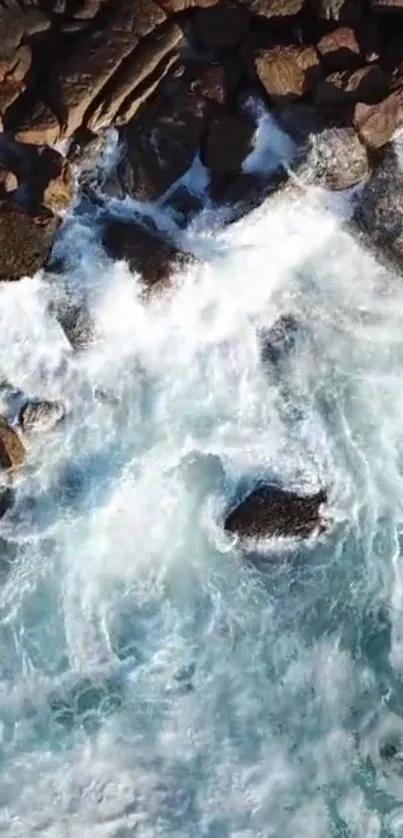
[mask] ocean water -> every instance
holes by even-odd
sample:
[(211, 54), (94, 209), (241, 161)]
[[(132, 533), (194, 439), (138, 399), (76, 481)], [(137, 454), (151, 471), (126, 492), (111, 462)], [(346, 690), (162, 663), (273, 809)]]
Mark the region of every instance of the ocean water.
[[(207, 210), (183, 237), (200, 261), (175, 278), (171, 292), (143, 304), (138, 279), (122, 264), (108, 261), (86, 216), (71, 215), (59, 247), (70, 257), (65, 273), (0, 287), (1, 374), (15, 390), (2, 390), (3, 408), (15, 417), (21, 394), (64, 400), (67, 419), (52, 432), (26, 438), (27, 464), (16, 480), (17, 506), (0, 524), (0, 833), (13, 838), (169, 838), (381, 838), (403, 836), (403, 587), (401, 550), (403, 529), (403, 290), (401, 279), (388, 274), (344, 232), (337, 216), (313, 193), (272, 199), (238, 223), (225, 227)], [(222, 523), (227, 509), (262, 476), (307, 492), (325, 485), (329, 494), (327, 533), (303, 543), (271, 540), (248, 554), (224, 534)], [(54, 317), (51, 304), (63, 286), (70, 294), (85, 293), (98, 340), (85, 350), (74, 353)], [(262, 362), (260, 336), (282, 314), (294, 314), (300, 325), (295, 349), (276, 369)]]

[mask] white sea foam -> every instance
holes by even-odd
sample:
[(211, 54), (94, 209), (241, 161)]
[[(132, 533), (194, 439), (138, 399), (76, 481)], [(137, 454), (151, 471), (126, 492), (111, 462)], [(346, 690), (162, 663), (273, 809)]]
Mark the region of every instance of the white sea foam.
[[(15, 556), (0, 591), (0, 830), (11, 838), (118, 838), (162, 836), (213, 838), (283, 838), (402, 835), (402, 794), (398, 760), (381, 750), (384, 743), (401, 748), (402, 597), (400, 536), (403, 519), (403, 389), (401, 385), (403, 317), (401, 281), (385, 273), (339, 229), (337, 220), (308, 194), (298, 202), (274, 200), (224, 231), (198, 224), (184, 236), (202, 260), (177, 279), (175, 292), (143, 305), (136, 280), (122, 264), (110, 265), (81, 221), (72, 219), (64, 247), (76, 246), (80, 258), (66, 281), (74, 289), (85, 287), (100, 339), (94, 347), (75, 355), (47, 308), (55, 289), (41, 278), (0, 287), (1, 373), (21, 392), (66, 401), (67, 421), (51, 433), (26, 439), (28, 462), (17, 483), (17, 506), (0, 524), (5, 557)], [(222, 518), (242, 479), (250, 484), (263, 475), (300, 489), (329, 488), (329, 534), (291, 551), (271, 542), (257, 564), (234, 548), (222, 532)], [(293, 313), (302, 324), (295, 351), (278, 371), (262, 365), (258, 335), (283, 313)]]

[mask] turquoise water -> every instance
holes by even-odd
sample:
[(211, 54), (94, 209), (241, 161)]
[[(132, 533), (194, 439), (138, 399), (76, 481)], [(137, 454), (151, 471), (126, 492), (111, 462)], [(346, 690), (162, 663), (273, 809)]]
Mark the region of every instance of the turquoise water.
[[(65, 246), (76, 253), (70, 272), (49, 284), (40, 277), (0, 288), (1, 374), (27, 394), (63, 399), (68, 409), (67, 421), (52, 432), (27, 439), (28, 464), (17, 480), (17, 506), (0, 524), (2, 571), (0, 599), (0, 832), (12, 838), (105, 838), (171, 836), (199, 838), (287, 838), (403, 836), (403, 638), (401, 537), (403, 517), (403, 298), (401, 281), (381, 271), (310, 197), (268, 204), (222, 233), (208, 214), (186, 235), (203, 260), (178, 279), (173, 292), (144, 306), (138, 295), (138, 284), (123, 265), (107, 263), (85, 220), (70, 219)], [(303, 545), (269, 542), (247, 556), (223, 534), (222, 517), (241, 489), (264, 475), (299, 489), (329, 488), (328, 533)], [(85, 287), (99, 342), (74, 354), (48, 308), (63, 280), (73, 291)], [(261, 363), (258, 335), (282, 313), (293, 313), (302, 323), (296, 349), (277, 372)]]

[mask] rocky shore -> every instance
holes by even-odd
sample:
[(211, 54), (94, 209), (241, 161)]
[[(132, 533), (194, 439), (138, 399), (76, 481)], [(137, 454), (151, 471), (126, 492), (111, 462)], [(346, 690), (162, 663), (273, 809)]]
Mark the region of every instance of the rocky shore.
[[(334, 192), (360, 186), (352, 228), (401, 270), (403, 257), (403, 172), (391, 141), (403, 127), (403, 2), (399, 0), (61, 0), (2, 0), (0, 7), (0, 280), (5, 282), (30, 277), (52, 264), (52, 251), (67, 211), (83, 203), (97, 214), (100, 242), (111, 259), (125, 259), (149, 289), (168, 285), (172, 271), (195, 258), (180, 251), (170, 237), (139, 213), (127, 220), (111, 214), (107, 201), (129, 197), (145, 205), (156, 201), (173, 212), (178, 227), (184, 227), (200, 212), (201, 200), (184, 176), (197, 159), (208, 180), (207, 195), (212, 206), (229, 205), (235, 218), (288, 182), (289, 170), (280, 154), (267, 169), (245, 165), (255, 146), (257, 102), (294, 146), (292, 173), (300, 188), (317, 185)], [(319, 507), (326, 497), (324, 492), (303, 499), (278, 489), (251, 497), (226, 520), (230, 532), (307, 535), (320, 524)], [(22, 404), (16, 428), (2, 418), (0, 430), (0, 465), (7, 476), (24, 462), (23, 435), (50, 428), (65, 417), (63, 405), (39, 399)], [(81, 310), (69, 304), (55, 313), (75, 349), (84, 346), (92, 331)], [(100, 179), (94, 164), (112, 127), (118, 132), (120, 158), (108, 177)], [(0, 517), (12, 505), (13, 494), (6, 482), (0, 498)], [(277, 341), (274, 356), (283, 350)]]

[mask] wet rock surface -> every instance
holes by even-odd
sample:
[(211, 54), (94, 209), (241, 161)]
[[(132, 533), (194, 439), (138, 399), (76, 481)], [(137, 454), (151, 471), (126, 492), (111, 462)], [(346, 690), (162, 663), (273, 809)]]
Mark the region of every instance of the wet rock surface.
[(9, 425), (4, 417), (0, 417), (0, 467), (4, 470), (15, 470), (19, 468), (23, 465), (25, 458), (25, 451), (23, 443), (15, 430)]
[(273, 537), (290, 537), (307, 538), (315, 531), (323, 527), (321, 516), (321, 506), (326, 503), (327, 497), (326, 491), (322, 490), (312, 495), (302, 495), (270, 485), (266, 485), (255, 490), (226, 517), (224, 527), (227, 532), (238, 535), (240, 539)]
[(20, 425), (24, 433), (43, 432), (53, 429), (65, 417), (65, 410), (63, 405), (59, 402), (54, 402), (46, 400), (35, 400), (30, 402), (26, 402), (21, 408), (18, 419)]

